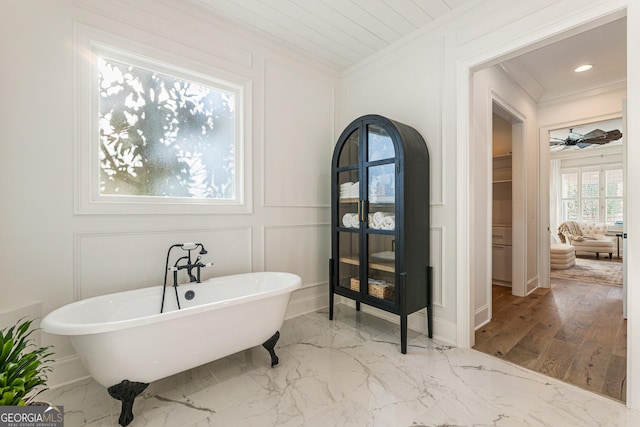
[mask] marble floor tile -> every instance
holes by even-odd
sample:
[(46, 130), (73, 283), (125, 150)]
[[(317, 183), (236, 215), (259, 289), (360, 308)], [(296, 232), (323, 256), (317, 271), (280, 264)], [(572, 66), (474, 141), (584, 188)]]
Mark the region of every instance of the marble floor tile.
[[(288, 320), (281, 329), (281, 338), (276, 347), (281, 364), (271, 369), (268, 353), (261, 347), (253, 348), (153, 383), (134, 403), (134, 420), (131, 426), (319, 426), (407, 426), (640, 426), (640, 413), (628, 409), (621, 403), (589, 392), (476, 351), (443, 345), (416, 332), (409, 331), (408, 354), (400, 354), (399, 326), (343, 305), (337, 305), (334, 320), (329, 322), (327, 309)], [(117, 426), (121, 403), (110, 398), (106, 390), (92, 380), (86, 381), (44, 392), (43, 399), (65, 407), (65, 426)]]

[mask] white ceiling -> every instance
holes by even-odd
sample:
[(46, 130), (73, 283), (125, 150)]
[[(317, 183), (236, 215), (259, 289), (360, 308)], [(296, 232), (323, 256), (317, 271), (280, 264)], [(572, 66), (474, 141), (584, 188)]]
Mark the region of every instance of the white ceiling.
[(463, 5), (476, 2), (478, 0), (191, 0), (194, 4), (207, 9), (226, 20), (251, 29), (289, 46), (321, 58), (343, 69), (360, 61), (419, 28)]
[[(436, 19), (443, 18), (457, 8), (470, 7), (479, 0), (189, 0), (194, 4), (228, 21), (249, 29), (265, 37), (326, 61), (342, 69), (349, 67)], [(597, 88), (626, 82), (626, 18), (622, 18), (534, 50), (498, 64), (535, 100), (541, 102)], [(584, 62), (595, 65), (590, 71), (578, 74), (572, 71)]]
[[(500, 66), (510, 75), (537, 101), (546, 101), (568, 95), (626, 82), (626, 18), (622, 18), (527, 53), (501, 63)], [(582, 64), (593, 64), (593, 69), (578, 74), (573, 70)]]

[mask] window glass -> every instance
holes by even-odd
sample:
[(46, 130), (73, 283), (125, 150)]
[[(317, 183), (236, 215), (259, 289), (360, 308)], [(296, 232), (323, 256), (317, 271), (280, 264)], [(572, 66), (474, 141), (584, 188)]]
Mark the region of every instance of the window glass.
[(621, 169), (616, 169), (614, 170), (607, 170), (606, 173), (606, 185), (605, 183), (607, 197), (623, 197), (623, 175)]
[(583, 199), (582, 204), (582, 221), (587, 222), (599, 222), (599, 204), (597, 199)]
[(99, 129), (100, 195), (167, 197), (228, 200), (236, 198), (236, 179), (235, 94), (230, 92), (102, 57), (99, 62)]
[(578, 173), (566, 173), (562, 175), (562, 198), (577, 198), (578, 194)]
[(612, 169), (605, 172), (606, 218), (606, 224), (611, 225), (621, 226), (623, 222), (623, 173), (622, 169)]
[(368, 125), (368, 150), (367, 161), (372, 162), (378, 160), (386, 159), (395, 157), (395, 149), (391, 138), (383, 128), (375, 125)]
[(345, 142), (340, 152), (338, 163), (338, 167), (353, 165), (357, 165), (358, 161), (359, 145), (359, 134), (357, 130), (352, 132)]
[(587, 197), (589, 198), (598, 197), (599, 193), (599, 172), (597, 171), (582, 172), (582, 197)]
[(606, 220), (607, 224), (612, 225), (622, 225), (623, 219), (623, 204), (622, 199), (607, 199), (606, 206)]
[(576, 200), (564, 200), (562, 204), (562, 209), (563, 221), (579, 221), (579, 215), (578, 204)]

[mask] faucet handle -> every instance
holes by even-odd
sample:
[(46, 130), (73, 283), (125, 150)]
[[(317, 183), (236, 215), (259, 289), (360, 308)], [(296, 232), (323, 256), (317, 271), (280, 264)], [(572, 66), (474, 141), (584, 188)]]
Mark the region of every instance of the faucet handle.
[(167, 270), (170, 271), (177, 271), (180, 270), (176, 267), (168, 267)]

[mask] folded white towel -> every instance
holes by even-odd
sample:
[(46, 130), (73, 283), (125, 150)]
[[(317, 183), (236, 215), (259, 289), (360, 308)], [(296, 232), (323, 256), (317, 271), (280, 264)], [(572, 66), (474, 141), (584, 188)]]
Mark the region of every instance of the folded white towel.
[(359, 198), (359, 182), (348, 182), (340, 185), (340, 198)]

